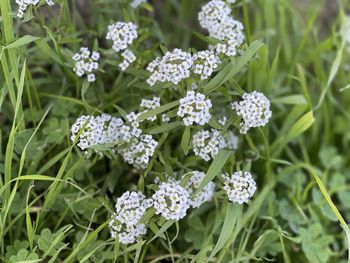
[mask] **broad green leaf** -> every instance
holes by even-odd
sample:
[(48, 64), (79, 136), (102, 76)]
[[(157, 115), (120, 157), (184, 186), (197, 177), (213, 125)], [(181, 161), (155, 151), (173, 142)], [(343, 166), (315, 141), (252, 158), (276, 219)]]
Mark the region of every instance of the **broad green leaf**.
[(236, 204), (230, 203), (228, 203), (227, 206), (226, 214), (223, 226), (218, 240), (210, 256), (210, 258), (214, 257), (225, 245), (229, 238), (232, 234), (235, 226), (238, 219), (241, 215), (242, 209), (242, 207)]

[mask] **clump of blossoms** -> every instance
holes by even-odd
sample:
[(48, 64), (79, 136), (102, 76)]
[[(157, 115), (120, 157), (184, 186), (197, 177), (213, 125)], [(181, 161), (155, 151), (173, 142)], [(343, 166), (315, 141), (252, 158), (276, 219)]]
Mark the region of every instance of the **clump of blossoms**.
[(159, 189), (154, 193), (152, 197), (153, 201), (153, 206), (156, 210), (156, 214), (160, 214), (167, 220), (175, 220), (177, 221), (181, 219), (186, 216), (187, 209), (189, 208), (189, 195), (188, 191), (177, 182), (173, 181), (168, 182), (164, 182), (160, 184)]
[(100, 56), (99, 52), (94, 51), (91, 53), (88, 48), (84, 47), (80, 47), (80, 52), (74, 54), (72, 58), (75, 62), (74, 68), (73, 69), (77, 76), (82, 77), (85, 73), (87, 76), (87, 78), (89, 82), (94, 82), (95, 80), (95, 75), (93, 71), (97, 70), (99, 65), (98, 62)]
[(190, 74), (191, 67), (193, 63), (192, 55), (189, 53), (176, 48), (172, 52), (168, 52), (161, 58), (158, 57), (149, 64), (146, 69), (153, 74), (147, 79), (147, 83), (152, 86), (159, 82), (171, 82), (176, 85), (182, 80), (188, 78)]
[(199, 22), (202, 27), (208, 30), (210, 37), (215, 38), (222, 41), (216, 45), (211, 47), (213, 49), (219, 54), (223, 53), (229, 56), (234, 56), (237, 54), (237, 50), (243, 43), (245, 38), (243, 32), (244, 28), (242, 23), (232, 18), (231, 15), (232, 10), (224, 1), (218, 0), (212, 0), (202, 7), (202, 8), (198, 15)]
[(204, 94), (198, 93), (191, 91), (187, 91), (186, 97), (179, 99), (180, 105), (177, 112), (178, 116), (183, 118), (183, 122), (185, 126), (189, 126), (195, 123), (201, 125), (208, 123), (211, 118), (211, 115), (209, 111), (212, 106), (210, 99), (206, 99)]
[(130, 4), (131, 7), (135, 9), (136, 8), (143, 3), (145, 3), (148, 1), (144, 0), (133, 0)]
[(225, 141), (223, 137), (219, 131), (214, 129), (213, 128), (210, 132), (206, 130), (199, 131), (193, 135), (192, 142), (193, 151), (195, 155), (201, 158), (206, 161), (209, 161), (215, 157), (218, 153), (220, 149), (225, 148)]
[(106, 114), (102, 114), (96, 117), (90, 115), (88, 116), (83, 115), (78, 118), (71, 128), (71, 140), (75, 141), (78, 135), (79, 131), (83, 130), (82, 131), (77, 142), (77, 146), (82, 150), (85, 150), (91, 147), (98, 145), (106, 144), (115, 142), (120, 140), (120, 130), (124, 122), (119, 118), (112, 117), (111, 115)]
[(118, 153), (122, 155), (124, 161), (132, 165), (138, 169), (145, 169), (154, 153), (157, 146), (158, 142), (153, 139), (152, 135), (142, 134), (138, 137), (133, 137), (127, 145), (118, 150)]
[(265, 126), (268, 122), (272, 115), (270, 108), (270, 102), (262, 93), (255, 91), (251, 93), (244, 93), (242, 97), (244, 99), (239, 102), (232, 102), (232, 108), (239, 117), (240, 115), (242, 119), (240, 127), (240, 131), (242, 134), (246, 134), (250, 128)]
[(193, 71), (194, 74), (198, 74), (202, 80), (208, 79), (221, 62), (217, 55), (212, 51), (206, 50), (204, 51), (200, 51), (194, 54), (193, 57), (193, 63), (192, 67)]
[(119, 65), (120, 69), (123, 71), (125, 71), (130, 65), (131, 64), (136, 60), (136, 56), (135, 55), (130, 49), (125, 49), (121, 54), (121, 55), (123, 58), (122, 64), (121, 62)]
[(225, 180), (223, 189), (226, 191), (229, 201), (240, 204), (247, 203), (251, 198), (254, 194), (256, 190), (256, 183), (253, 178), (251, 173), (249, 172), (243, 171), (234, 172), (231, 176), (227, 174), (223, 174), (224, 182)]
[(232, 150), (236, 150), (238, 147), (238, 137), (232, 131), (228, 131), (224, 136), (224, 142), (225, 148)]
[(109, 225), (112, 238), (118, 237), (119, 242), (123, 244), (128, 244), (135, 243), (136, 239), (141, 236), (146, 234), (147, 232), (146, 226), (143, 224), (138, 224), (139, 221), (145, 213), (146, 211), (152, 204), (151, 200), (145, 198), (145, 196), (140, 192), (132, 192), (126, 191), (122, 196), (118, 198), (115, 207), (116, 211), (112, 214), (111, 219)]
[[(37, 5), (40, 1), (41, 0), (16, 0), (16, 3), (19, 7), (19, 9), (17, 13), (17, 17), (22, 18), (25, 12), (29, 5), (33, 5), (33, 6)], [(54, 2), (51, 0), (46, 0), (46, 4), (50, 6), (54, 5)]]
[[(140, 108), (145, 109), (143, 112), (147, 112), (147, 110), (154, 109), (160, 107), (160, 98), (158, 97), (154, 97), (150, 100), (144, 99), (142, 99), (140, 104)], [(147, 119), (147, 120), (154, 121), (158, 118), (155, 115), (148, 118)]]
[(132, 44), (138, 37), (137, 29), (137, 25), (131, 22), (118, 22), (108, 26), (108, 32), (106, 38), (108, 40), (112, 40), (113, 44), (112, 48), (117, 52), (123, 51), (121, 55), (123, 58), (123, 62), (118, 65), (123, 72), (128, 68), (130, 64), (136, 60), (136, 57), (130, 48), (129, 48)]
[(215, 189), (215, 185), (213, 182), (209, 182), (201, 191), (196, 194), (195, 193), (198, 188), (203, 180), (205, 176), (205, 173), (197, 171), (193, 171), (190, 177), (186, 183), (185, 189), (187, 190), (189, 194), (189, 198), (188, 202), (191, 207), (196, 208), (202, 205), (203, 203), (211, 200), (214, 194)]

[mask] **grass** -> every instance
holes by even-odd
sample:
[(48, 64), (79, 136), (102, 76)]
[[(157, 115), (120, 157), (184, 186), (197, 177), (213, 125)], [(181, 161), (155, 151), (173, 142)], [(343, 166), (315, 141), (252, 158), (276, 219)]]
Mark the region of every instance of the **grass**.
[[(341, 36), (341, 27), (345, 14), (350, 12), (349, 1), (338, 1), (337, 14), (327, 14), (326, 1), (259, 0), (255, 1), (241, 0), (233, 14), (244, 23), (247, 43), (247, 49), (243, 56), (228, 61), (210, 81), (203, 84), (203, 92), (216, 100), (218, 113), (228, 103), (245, 91), (261, 90), (272, 102), (273, 118), (266, 127), (257, 129), (239, 137), (239, 150), (235, 152), (222, 150), (212, 162), (206, 163), (192, 156), (189, 141), (195, 130), (183, 127), (178, 121), (147, 128), (161, 144), (147, 169), (137, 173), (119, 158), (86, 158), (70, 139), (70, 127), (79, 115), (104, 112), (121, 116), (135, 109), (142, 98), (158, 95), (167, 103), (138, 117), (140, 121), (165, 112), (173, 115), (185, 90), (182, 86), (177, 93), (162, 84), (151, 89), (145, 81), (148, 73), (143, 68), (163, 49), (184, 48), (205, 49), (212, 40), (206, 37), (197, 20), (197, 11), (206, 1), (177, 1), (173, 0), (153, 1), (136, 11), (132, 11), (125, 0), (115, 1), (109, 0), (87, 1), (84, 7), (77, 1), (58, 0), (54, 8), (42, 7), (29, 10), (27, 20), (18, 20), (15, 16), (17, 6), (2, 0), (0, 4), (1, 15), (0, 74), (0, 261), (9, 262), (247, 262), (270, 260), (277, 262), (349, 262), (350, 234), (348, 224), (350, 213), (349, 183), (350, 179), (350, 134), (349, 45)], [(195, 169), (208, 172), (200, 188), (213, 179), (219, 181), (221, 171), (232, 173), (239, 169), (251, 170), (257, 180), (258, 191), (249, 205), (239, 206), (226, 202), (223, 189), (218, 189), (213, 201), (189, 212), (186, 218), (178, 222), (166, 221), (154, 216), (154, 210), (149, 210), (142, 220), (149, 225), (148, 233), (140, 243), (126, 246), (111, 239), (107, 225), (117, 197), (127, 190), (150, 192), (151, 178), (162, 173), (187, 172)], [(112, 21), (129, 20), (138, 23), (141, 36), (137, 45), (141, 51), (136, 65), (123, 73), (117, 70), (118, 63), (105, 38), (106, 28)], [(89, 85), (73, 73), (71, 55), (84, 45), (98, 49), (104, 57), (96, 83)], [(213, 128), (218, 125), (215, 118), (210, 124)]]

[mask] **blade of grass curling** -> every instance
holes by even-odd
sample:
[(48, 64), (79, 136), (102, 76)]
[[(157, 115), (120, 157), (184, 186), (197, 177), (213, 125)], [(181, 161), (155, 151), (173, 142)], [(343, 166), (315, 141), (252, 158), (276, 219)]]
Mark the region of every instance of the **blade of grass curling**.
[(227, 81), (231, 79), (248, 63), (261, 48), (265, 46), (264, 44), (259, 41), (254, 41), (247, 49), (244, 54), (240, 57), (236, 59), (236, 63), (232, 61), (210, 81), (204, 86), (204, 92), (206, 95), (209, 94)]
[(225, 245), (232, 233), (236, 225), (236, 223), (242, 212), (242, 206), (238, 205), (228, 202), (226, 212), (224, 223), (218, 240), (209, 258), (213, 258)]
[(220, 150), (219, 152), (213, 161), (208, 170), (200, 185), (197, 189), (195, 194), (197, 194), (211, 181), (221, 172), (221, 170), (225, 164), (228, 160), (232, 152), (230, 151), (224, 150)]

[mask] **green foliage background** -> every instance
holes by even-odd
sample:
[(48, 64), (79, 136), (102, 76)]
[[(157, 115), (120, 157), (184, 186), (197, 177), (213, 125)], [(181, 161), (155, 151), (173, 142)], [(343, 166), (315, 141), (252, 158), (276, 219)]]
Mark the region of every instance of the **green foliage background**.
[[(178, 223), (166, 223), (160, 230), (154, 220), (149, 222), (151, 228), (144, 242), (127, 247), (115, 243), (110, 237), (107, 225), (116, 197), (132, 187), (143, 190), (150, 174), (195, 169), (208, 170), (209, 165), (189, 156), (184, 156), (180, 143), (184, 128), (177, 127), (163, 153), (164, 164), (155, 163), (152, 170), (139, 175), (119, 159), (98, 158), (86, 159), (70, 140), (70, 126), (80, 114), (92, 114), (102, 112), (119, 115), (116, 105), (127, 111), (134, 110), (142, 97), (161, 94), (170, 99), (172, 95), (166, 89), (150, 88), (145, 82), (147, 74), (143, 67), (165, 48), (205, 49), (209, 41), (197, 23), (197, 11), (206, 1), (179, 1), (173, 0), (153, 1), (136, 11), (129, 10), (127, 1), (104, 0), (86, 1), (59, 0), (54, 9), (43, 7), (30, 10), (23, 22), (13, 18), (16, 11), (8, 0), (1, 0), (0, 137), (0, 260), (7, 262), (216, 262), (251, 262), (260, 260), (280, 262), (348, 262), (347, 219), (350, 215), (349, 169), (350, 123), (349, 107), (350, 103), (349, 76), (350, 54), (341, 34), (341, 26), (345, 13), (350, 11), (350, 1), (338, 1), (246, 0), (240, 1), (233, 14), (244, 23), (249, 49), (243, 58), (227, 64), (209, 90), (224, 96), (227, 101), (242, 90), (264, 92), (272, 101), (273, 117), (268, 126), (240, 138), (240, 150), (230, 156), (222, 152), (212, 165), (213, 176), (217, 175), (221, 169), (229, 171), (243, 165), (251, 168), (258, 182), (258, 192), (249, 206), (239, 207), (223, 202), (217, 197), (211, 202), (192, 212)], [(141, 32), (138, 45), (142, 47), (135, 67), (123, 73), (116, 70), (117, 62), (105, 39), (106, 29), (109, 24), (121, 20), (132, 20), (138, 24)], [(97, 82), (91, 86), (74, 75), (71, 55), (83, 45), (98, 48), (103, 54), (103, 69), (97, 75)], [(158, 137), (167, 134), (167, 128), (159, 126)]]

